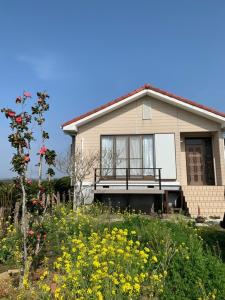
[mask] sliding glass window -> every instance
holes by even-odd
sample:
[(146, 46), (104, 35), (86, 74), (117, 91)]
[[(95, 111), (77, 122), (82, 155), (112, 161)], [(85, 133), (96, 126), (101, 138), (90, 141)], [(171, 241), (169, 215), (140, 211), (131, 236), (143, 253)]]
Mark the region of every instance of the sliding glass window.
[(143, 159), (142, 158), (142, 136), (131, 136), (129, 137), (130, 145), (129, 150), (130, 158), (129, 163), (130, 161), (130, 175), (133, 176), (131, 175), (141, 176), (142, 174)]
[(113, 171), (114, 167), (113, 160), (113, 141), (114, 141), (113, 137), (109, 136), (104, 136), (101, 140), (101, 172), (102, 176), (113, 176)]
[(152, 168), (154, 167), (154, 148), (153, 135), (130, 135), (128, 136), (122, 135), (118, 136), (101, 136), (101, 162), (102, 176), (117, 177), (115, 178), (126, 177), (126, 169), (128, 169), (129, 177), (141, 178), (145, 176), (153, 176), (153, 172)]
[(128, 153), (127, 149), (128, 145), (128, 141), (127, 137), (123, 136), (117, 136), (114, 138), (115, 144), (115, 155), (114, 159), (116, 163), (115, 165), (116, 169), (115, 168), (116, 173), (116, 177), (123, 176), (127, 175), (126, 174), (126, 168), (128, 168), (129, 167), (128, 162)]

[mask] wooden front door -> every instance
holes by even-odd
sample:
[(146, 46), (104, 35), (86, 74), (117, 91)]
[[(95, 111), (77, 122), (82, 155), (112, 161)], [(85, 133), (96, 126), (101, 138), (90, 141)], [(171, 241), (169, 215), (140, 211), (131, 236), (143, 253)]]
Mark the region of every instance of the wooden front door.
[(187, 175), (187, 179), (188, 185), (214, 185), (214, 169), (213, 164), (212, 145), (211, 138), (187, 138), (186, 141), (186, 155)]

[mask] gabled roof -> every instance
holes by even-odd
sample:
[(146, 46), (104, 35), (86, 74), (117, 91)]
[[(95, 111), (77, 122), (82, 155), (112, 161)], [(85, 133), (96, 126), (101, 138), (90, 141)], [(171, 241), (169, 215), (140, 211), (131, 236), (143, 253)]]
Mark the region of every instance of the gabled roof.
[[(196, 102), (171, 93), (161, 89), (152, 86), (146, 83), (145, 85), (127, 94), (113, 100), (90, 111), (64, 123), (62, 127), (64, 131), (74, 131), (76, 127), (88, 122), (108, 112), (139, 98), (145, 95), (148, 95), (161, 100), (175, 105), (190, 111), (192, 110), (198, 114), (202, 115), (223, 124), (225, 127), (225, 113), (216, 110), (207, 106), (200, 104)], [(73, 129), (70, 125), (74, 125)]]

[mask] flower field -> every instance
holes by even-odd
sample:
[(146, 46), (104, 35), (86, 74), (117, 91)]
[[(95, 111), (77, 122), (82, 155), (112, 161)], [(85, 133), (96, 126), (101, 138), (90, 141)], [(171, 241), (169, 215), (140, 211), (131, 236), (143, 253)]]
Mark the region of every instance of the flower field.
[[(39, 255), (34, 263), (29, 276), (24, 279), (24, 289), (19, 289), (13, 280), (4, 288), (4, 283), (0, 289), (1, 297), (8, 299), (117, 299), (194, 299), (200, 300), (225, 299), (225, 265), (218, 255), (210, 246), (205, 243), (199, 230), (191, 223), (178, 218), (168, 221), (157, 218), (151, 218), (140, 214), (118, 213), (112, 213), (100, 206), (94, 206), (84, 207), (75, 213), (66, 207), (62, 206), (47, 214), (43, 226), (46, 233), (46, 238)], [(21, 264), (20, 245), (21, 239), (15, 228), (9, 224), (7, 231), (0, 241), (0, 260), (1, 266), (19, 268)], [(31, 243), (38, 237), (30, 234), (29, 238)]]

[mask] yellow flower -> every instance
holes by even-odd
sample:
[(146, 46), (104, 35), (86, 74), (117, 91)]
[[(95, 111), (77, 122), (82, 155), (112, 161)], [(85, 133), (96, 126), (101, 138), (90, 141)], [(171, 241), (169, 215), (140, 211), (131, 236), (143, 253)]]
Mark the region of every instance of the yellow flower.
[(42, 276), (46, 277), (49, 273), (47, 270), (43, 272)]
[(129, 240), (128, 243), (129, 246), (132, 246), (134, 242), (132, 241), (134, 240)]
[(148, 258), (148, 254), (146, 254), (142, 249), (139, 253), (140, 257), (144, 258), (144, 259)]
[(140, 246), (140, 242), (138, 241), (137, 241), (134, 243), (138, 246)]
[(121, 288), (121, 290), (125, 293), (129, 292), (130, 290), (134, 290), (133, 289), (132, 285), (128, 282), (127, 282), (123, 284)]
[(118, 248), (117, 253), (122, 254), (124, 253), (124, 250), (123, 249), (119, 249)]
[(24, 277), (23, 280), (23, 285), (25, 289), (28, 289), (29, 287), (29, 283), (27, 277)]
[(59, 278), (59, 277), (56, 273), (53, 278), (53, 281), (57, 282)]
[(50, 287), (46, 284), (43, 284), (41, 287), (41, 289), (45, 292), (49, 292), (50, 291)]
[(121, 283), (125, 283), (126, 282), (125, 278), (121, 278), (120, 281)]
[(136, 283), (134, 285), (134, 289), (138, 294), (140, 291), (140, 284)]
[(56, 288), (56, 289), (54, 294), (56, 299), (62, 299), (61, 295), (60, 294), (61, 289), (60, 288)]
[(152, 262), (157, 263), (158, 261), (157, 257), (154, 255), (153, 255), (151, 259), (152, 259)]
[(141, 273), (140, 276), (141, 279), (145, 279), (146, 278), (146, 274), (145, 273)]
[(159, 281), (159, 276), (156, 274), (154, 274), (151, 276), (152, 280), (157, 281)]
[(127, 280), (130, 281), (131, 281), (132, 277), (128, 274), (126, 277)]
[(104, 300), (102, 293), (99, 291), (96, 293), (98, 300)]
[(40, 280), (44, 280), (45, 276), (46, 278), (49, 273), (47, 270), (43, 272), (42, 276), (40, 276)]
[(97, 260), (93, 261), (93, 265), (94, 267), (99, 268), (101, 264), (100, 265), (99, 261), (95, 261)]

